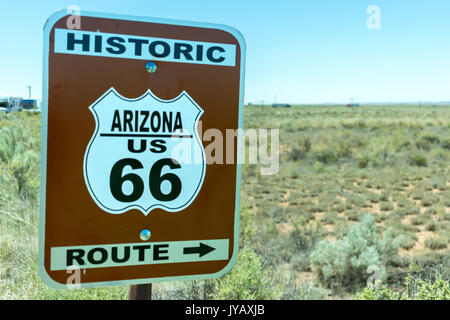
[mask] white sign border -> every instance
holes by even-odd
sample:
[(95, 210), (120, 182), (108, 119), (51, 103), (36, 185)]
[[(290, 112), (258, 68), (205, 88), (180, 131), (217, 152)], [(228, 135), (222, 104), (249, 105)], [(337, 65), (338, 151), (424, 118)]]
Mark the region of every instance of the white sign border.
[[(71, 15), (65, 10), (60, 10), (51, 15), (47, 20), (44, 26), (43, 35), (43, 82), (42, 109), (41, 120), (42, 124), (41, 131), (41, 168), (40, 191), (40, 213), (39, 236), (39, 273), (43, 281), (49, 286), (55, 289), (70, 289), (69, 285), (57, 282), (51, 278), (48, 274), (44, 264), (45, 260), (45, 224), (46, 192), (47, 145), (48, 109), (48, 93), (50, 38), (51, 31), (55, 23), (65, 16)], [(238, 130), (236, 185), (235, 206), (234, 241), (233, 254), (227, 265), (221, 270), (215, 273), (181, 276), (124, 280), (100, 282), (81, 283), (79, 288), (86, 288), (106, 286), (131, 285), (173, 281), (198, 280), (217, 278), (222, 276), (231, 271), (237, 261), (238, 253), (240, 199), (242, 143), (242, 130)], [(239, 108), (238, 129), (243, 129), (243, 103), (244, 93), (246, 44), (243, 35), (236, 29), (227, 25), (160, 18), (131, 16), (125, 15), (83, 11), (80, 16), (103, 18), (166, 24), (223, 30), (233, 35), (238, 42), (240, 47), (240, 79)]]

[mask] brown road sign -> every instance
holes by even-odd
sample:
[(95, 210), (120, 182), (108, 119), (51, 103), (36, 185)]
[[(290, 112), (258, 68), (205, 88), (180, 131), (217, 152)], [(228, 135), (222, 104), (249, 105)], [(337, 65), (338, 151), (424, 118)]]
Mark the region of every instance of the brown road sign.
[(218, 277), (230, 271), (237, 259), (238, 241), (241, 134), (225, 158), (234, 160), (225, 164), (214, 162), (206, 151), (201, 132), (214, 128), (226, 136), (227, 129), (242, 129), (242, 115), (245, 45), (242, 35), (233, 28), (221, 25), (83, 12), (77, 26), (67, 22), (72, 16), (61, 10), (51, 16), (44, 27), (44, 63), (42, 139), (40, 250), (40, 275), (48, 285), (58, 288), (130, 284)]

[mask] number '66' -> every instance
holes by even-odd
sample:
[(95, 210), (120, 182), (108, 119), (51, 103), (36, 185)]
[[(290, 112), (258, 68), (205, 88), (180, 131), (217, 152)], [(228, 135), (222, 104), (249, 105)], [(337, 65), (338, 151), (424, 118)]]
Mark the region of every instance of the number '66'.
[[(110, 190), (115, 199), (122, 202), (132, 202), (137, 200), (144, 194), (144, 182), (140, 176), (134, 173), (129, 173), (122, 176), (122, 174), (124, 167), (129, 166), (134, 170), (143, 168), (142, 164), (139, 160), (131, 158), (125, 158), (116, 162), (112, 168), (110, 176)], [(168, 158), (164, 158), (157, 161), (152, 165), (149, 176), (149, 180), (150, 192), (154, 198), (160, 201), (170, 201), (176, 199), (181, 192), (182, 184), (178, 176), (173, 173), (168, 173), (161, 175), (162, 168), (167, 165), (171, 169), (178, 169), (182, 167), (180, 165), (176, 160)], [(133, 186), (131, 194), (125, 194), (122, 189), (123, 183), (127, 181), (131, 182)], [(171, 191), (166, 194), (161, 191), (161, 185), (163, 181), (168, 181), (171, 185)]]

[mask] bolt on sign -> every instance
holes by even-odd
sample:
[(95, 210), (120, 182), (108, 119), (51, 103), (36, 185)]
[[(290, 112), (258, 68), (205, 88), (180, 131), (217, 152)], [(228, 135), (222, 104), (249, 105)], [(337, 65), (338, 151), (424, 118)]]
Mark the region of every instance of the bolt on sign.
[[(222, 25), (82, 12), (78, 29), (70, 29), (67, 23), (68, 13), (61, 11), (51, 16), (44, 27), (44, 66), (42, 144), (40, 246), (40, 275), (47, 284), (56, 288), (67, 288), (70, 274), (79, 270), (79, 287), (134, 284), (219, 277), (230, 271), (237, 259), (238, 240), (241, 140), (244, 69), (245, 45), (242, 35), (233, 28)], [(232, 151), (234, 162), (225, 164), (212, 162), (202, 139), (202, 132), (214, 128), (225, 136), (228, 129), (238, 131)]]

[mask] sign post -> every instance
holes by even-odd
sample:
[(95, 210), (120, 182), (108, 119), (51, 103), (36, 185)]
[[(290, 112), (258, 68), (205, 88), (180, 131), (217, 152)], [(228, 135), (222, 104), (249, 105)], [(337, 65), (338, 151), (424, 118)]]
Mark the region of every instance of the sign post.
[[(151, 282), (202, 279), (219, 277), (230, 271), (237, 259), (238, 242), (241, 141), (245, 47), (242, 35), (233, 28), (221, 25), (86, 12), (81, 13), (79, 29), (68, 28), (69, 13), (61, 11), (51, 16), (44, 27), (44, 64), (42, 133), (40, 248), (39, 271), (44, 282), (55, 288), (67, 288), (75, 278), (79, 287), (131, 285), (130, 298), (151, 297)], [(218, 161), (202, 134), (212, 129), (225, 137), (229, 129), (235, 131), (234, 143), (226, 155), (227, 162)], [(78, 277), (70, 277), (77, 271)]]
[(137, 285), (131, 285), (129, 291), (129, 300), (151, 300), (152, 294), (152, 285), (150, 284), (141, 284)]

